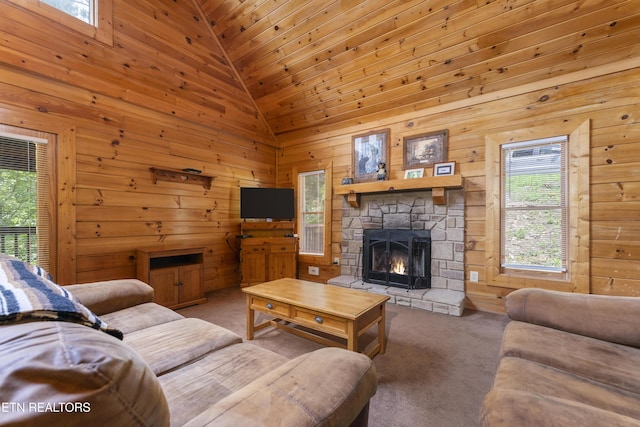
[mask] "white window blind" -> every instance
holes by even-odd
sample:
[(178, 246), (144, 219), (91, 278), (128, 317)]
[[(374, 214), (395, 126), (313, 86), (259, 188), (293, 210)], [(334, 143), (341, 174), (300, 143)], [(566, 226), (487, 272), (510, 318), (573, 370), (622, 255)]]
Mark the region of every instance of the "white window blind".
[(568, 140), (566, 136), (555, 137), (501, 145), (501, 162), (502, 167), (501, 180), (501, 193), (502, 199), (500, 216), (501, 222), (501, 264), (503, 268), (508, 268), (554, 272), (563, 272), (567, 270), (568, 244), (568, 209), (567, 152)]
[(48, 211), (49, 189), (49, 180), (47, 148), (47, 140), (36, 138), (27, 139), (23, 136), (0, 134), (0, 251), (37, 265), (49, 270), (49, 218)]
[(325, 170), (299, 173), (299, 220), (301, 221), (300, 250), (300, 254), (319, 255), (324, 255), (324, 249), (325, 183)]

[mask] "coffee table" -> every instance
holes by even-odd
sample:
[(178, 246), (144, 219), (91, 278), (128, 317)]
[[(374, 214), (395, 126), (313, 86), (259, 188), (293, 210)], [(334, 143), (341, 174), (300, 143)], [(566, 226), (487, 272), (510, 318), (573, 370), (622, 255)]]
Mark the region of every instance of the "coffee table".
[[(372, 358), (378, 353), (385, 354), (385, 303), (390, 297), (363, 291), (290, 278), (283, 278), (241, 289), (246, 293), (247, 331), (247, 339), (252, 341), (255, 332), (269, 326), (276, 327), (325, 345), (343, 347), (358, 353), (358, 338), (373, 326), (377, 325), (377, 343), (368, 351), (361, 351)], [(275, 317), (255, 326), (255, 311), (263, 312)], [(346, 345), (315, 333), (315, 331), (346, 340)], [(306, 329), (296, 328), (300, 325)]]

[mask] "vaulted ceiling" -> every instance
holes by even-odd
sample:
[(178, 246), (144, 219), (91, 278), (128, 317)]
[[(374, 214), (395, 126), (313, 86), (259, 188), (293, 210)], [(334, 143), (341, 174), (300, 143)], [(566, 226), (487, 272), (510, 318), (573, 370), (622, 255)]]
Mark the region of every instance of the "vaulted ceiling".
[(537, 81), (639, 55), (636, 44), (639, 37), (640, 9), (636, 0), (396, 0), (196, 0), (243, 83), (276, 136), (312, 127), (379, 119), (384, 116), (409, 112)]

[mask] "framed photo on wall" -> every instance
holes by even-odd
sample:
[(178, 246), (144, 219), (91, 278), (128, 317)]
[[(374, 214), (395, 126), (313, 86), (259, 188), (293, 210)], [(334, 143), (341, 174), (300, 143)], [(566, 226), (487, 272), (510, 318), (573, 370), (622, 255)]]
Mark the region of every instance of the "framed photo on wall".
[(380, 162), (384, 163), (388, 166), (389, 137), (390, 133), (389, 128), (384, 130), (374, 131), (364, 134), (352, 136), (352, 167), (354, 178), (354, 182), (375, 181)]
[(448, 130), (439, 130), (441, 131), (431, 132), (403, 138), (404, 152), (403, 164), (405, 169), (417, 166), (421, 166), (443, 162), (447, 160)]
[(455, 162), (446, 162), (442, 163), (438, 163), (434, 165), (433, 176), (445, 176), (454, 175), (455, 173)]

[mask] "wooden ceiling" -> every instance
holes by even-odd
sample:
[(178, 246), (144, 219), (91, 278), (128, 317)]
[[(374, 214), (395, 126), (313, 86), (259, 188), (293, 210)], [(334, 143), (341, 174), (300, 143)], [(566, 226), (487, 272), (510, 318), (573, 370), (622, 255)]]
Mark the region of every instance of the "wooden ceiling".
[(196, 0), (247, 89), (275, 135), (282, 136), (305, 129), (342, 124), (358, 124), (505, 89), (629, 58), (640, 38), (640, 13), (637, 0), (396, 0)]

